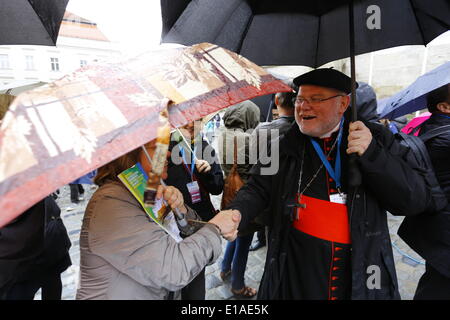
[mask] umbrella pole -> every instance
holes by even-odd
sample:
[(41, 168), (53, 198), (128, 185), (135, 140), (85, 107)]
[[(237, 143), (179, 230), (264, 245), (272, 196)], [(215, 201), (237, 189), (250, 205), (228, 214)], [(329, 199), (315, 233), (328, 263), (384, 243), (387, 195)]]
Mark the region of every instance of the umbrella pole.
[[(184, 228), (188, 227), (188, 224), (185, 218), (185, 215), (178, 210), (178, 208), (174, 208), (174, 212), (180, 227)], [(145, 147), (146, 146), (141, 146), (142, 151), (143, 150), (146, 157), (150, 164), (153, 165), (152, 159), (151, 158), (148, 152)], [(160, 182), (163, 186), (167, 186), (165, 182), (161, 179), (160, 178)]]
[(191, 145), (186, 139), (179, 128), (175, 128), (175, 129), (180, 135), (181, 136), (184, 143), (188, 149), (191, 153), (192, 155), (193, 153), (193, 149), (192, 151)]
[[(350, 58), (351, 80), (351, 121), (353, 122), (357, 121), (356, 91), (356, 83), (355, 60), (355, 44), (354, 21), (354, 1), (350, 0), (349, 5), (349, 28)], [(362, 182), (362, 178), (361, 173), (358, 166), (357, 159), (357, 153), (349, 154), (349, 185), (352, 187), (356, 187), (360, 186)]]

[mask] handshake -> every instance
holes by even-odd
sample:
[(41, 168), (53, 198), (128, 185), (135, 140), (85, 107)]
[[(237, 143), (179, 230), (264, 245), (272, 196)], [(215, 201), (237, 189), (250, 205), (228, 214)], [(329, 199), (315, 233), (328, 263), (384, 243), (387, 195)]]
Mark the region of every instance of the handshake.
[(223, 238), (229, 241), (232, 241), (236, 239), (238, 233), (237, 229), (241, 220), (241, 215), (239, 211), (235, 210), (225, 210), (218, 213), (210, 220), (207, 222), (216, 225), (219, 229)]
[[(218, 227), (223, 238), (229, 241), (233, 241), (237, 236), (237, 229), (239, 225), (241, 219), (241, 215), (239, 211), (235, 210), (224, 210), (216, 214), (208, 223), (213, 224)], [(178, 209), (181, 213), (186, 214), (187, 210), (184, 204), (183, 196), (180, 191), (176, 188), (172, 186), (165, 186), (159, 185), (157, 191), (156, 198), (158, 199), (163, 198), (168, 204), (172, 209)]]

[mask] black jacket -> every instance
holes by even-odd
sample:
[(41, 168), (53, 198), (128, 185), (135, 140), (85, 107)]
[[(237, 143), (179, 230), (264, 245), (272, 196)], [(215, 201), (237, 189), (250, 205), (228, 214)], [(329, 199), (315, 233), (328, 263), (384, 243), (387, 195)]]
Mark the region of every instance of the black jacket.
[(9, 286), (19, 282), (40, 277), (45, 273), (60, 273), (67, 269), (71, 264), (69, 250), (71, 243), (64, 225), (60, 217), (60, 209), (54, 199), (50, 196), (48, 196), (20, 215), (17, 219), (0, 229), (0, 295), (7, 290)]
[[(447, 132), (427, 141), (426, 146), (430, 156), (436, 176), (441, 187), (447, 197), (448, 201), (450, 201), (450, 130)], [(419, 136), (433, 129), (446, 125), (450, 125), (450, 116), (446, 116), (433, 114), (431, 117), (422, 124)]]
[[(170, 159), (168, 169), (168, 177), (165, 181), (167, 184), (176, 187), (183, 195), (184, 200), (187, 205), (196, 211), (199, 216), (205, 221), (207, 221), (214, 217), (216, 211), (210, 200), (210, 194), (217, 195), (221, 194), (223, 190), (224, 182), (222, 170), (214, 150), (206, 141), (202, 139), (201, 150), (197, 149), (196, 154), (197, 158), (206, 160), (210, 158), (209, 164), (211, 165), (211, 170), (208, 172), (199, 173), (194, 165), (194, 174), (200, 187), (201, 197), (201, 201), (193, 205), (190, 194), (187, 188), (187, 184), (191, 182), (191, 177), (189, 172), (182, 163), (175, 165)], [(172, 143), (171, 148), (172, 152), (179, 152), (178, 148), (173, 148), (175, 144)], [(189, 169), (192, 167), (188, 163)]]
[[(423, 214), (413, 217), (406, 217), (403, 222), (398, 231), (399, 236), (413, 249), (419, 254), (439, 272), (450, 279), (450, 204), (448, 204), (446, 208), (433, 214)], [(450, 203), (450, 131), (449, 131), (427, 141), (426, 146), (432, 162), (436, 177), (449, 202)], [(422, 124), (419, 136), (433, 129), (441, 126), (450, 124), (450, 118), (433, 114), (427, 121)]]
[[(359, 160), (364, 182), (359, 188), (348, 188), (347, 207), (348, 205), (352, 244), (352, 299), (400, 299), (388, 227), (386, 210), (396, 215), (414, 215), (424, 211), (430, 203), (430, 192), (419, 169), (411, 168), (404, 159), (411, 156), (407, 150), (394, 141), (394, 137), (386, 128), (374, 123), (366, 123), (373, 136), (372, 141), (365, 153)], [(280, 142), (279, 169), (278, 174), (271, 176), (258, 175), (258, 165), (253, 168), (254, 175), (240, 191), (230, 207), (239, 210), (242, 214), (241, 229), (263, 209), (269, 206), (273, 216), (268, 217), (269, 223), (269, 236), (267, 258), (258, 298), (263, 299), (276, 299), (280, 280), (285, 269), (284, 263), (289, 233), (294, 231), (291, 218), (293, 210), (289, 205), (295, 197), (299, 176), (302, 148), (305, 137), (294, 124)], [(378, 266), (387, 284), (382, 285), (381, 289), (370, 289), (365, 285), (369, 275), (368, 267), (372, 265)], [(341, 154), (345, 155), (347, 140), (348, 125), (346, 125), (342, 145)], [(346, 155), (343, 159), (343, 183), (346, 179), (347, 163)]]

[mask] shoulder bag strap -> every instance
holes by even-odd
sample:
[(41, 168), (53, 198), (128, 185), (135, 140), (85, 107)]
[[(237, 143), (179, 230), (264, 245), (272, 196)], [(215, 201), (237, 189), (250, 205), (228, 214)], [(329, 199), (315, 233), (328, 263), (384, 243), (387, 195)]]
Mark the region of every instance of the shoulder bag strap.
[(237, 136), (234, 136), (234, 152), (233, 167), (236, 167), (237, 165)]

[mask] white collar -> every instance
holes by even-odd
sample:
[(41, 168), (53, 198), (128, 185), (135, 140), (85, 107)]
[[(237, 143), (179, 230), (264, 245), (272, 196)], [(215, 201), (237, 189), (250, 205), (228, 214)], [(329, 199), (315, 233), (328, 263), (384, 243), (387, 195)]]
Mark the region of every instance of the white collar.
[(323, 135), (319, 137), (320, 139), (329, 138), (334, 132), (338, 131), (340, 126), (340, 122), (339, 121), (335, 128)]

